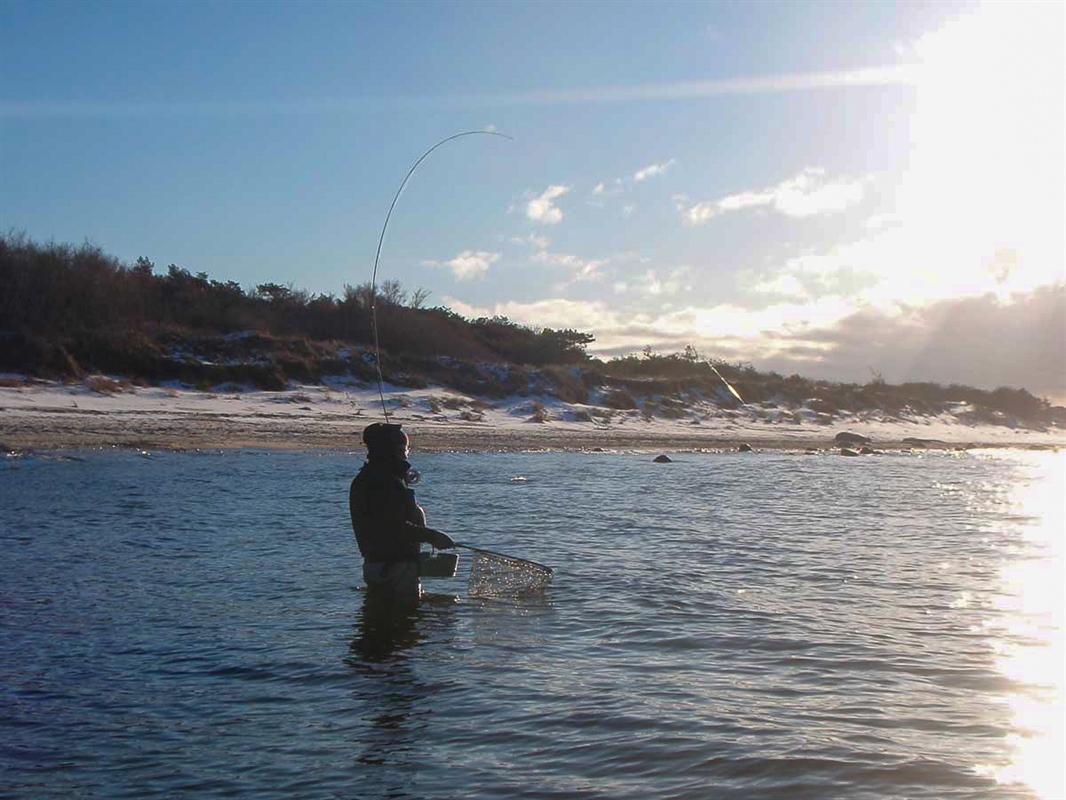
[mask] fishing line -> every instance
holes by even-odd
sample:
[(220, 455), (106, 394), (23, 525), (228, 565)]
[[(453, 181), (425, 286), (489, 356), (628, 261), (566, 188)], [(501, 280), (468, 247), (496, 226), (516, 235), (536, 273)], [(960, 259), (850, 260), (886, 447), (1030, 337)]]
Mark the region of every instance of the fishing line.
[(743, 405), (746, 405), (738, 391), (725, 379), (713, 364), (708, 364), (714, 372), (722, 381), (731, 394)]
[(406, 184), (419, 165), (435, 150), (450, 141), (467, 136), (481, 134), (497, 136), (513, 141), (513, 137), (491, 130), (471, 130), (448, 136), (431, 147), (417, 159), (408, 171), (399, 186), (389, 207), (380, 235), (375, 257), (371, 285), (371, 316), (376, 369), (379, 393), (386, 424), (390, 421), (383, 390), (383, 382), (377, 321), (376, 314), (376, 279), (383, 242), (390, 219), (397, 202)]

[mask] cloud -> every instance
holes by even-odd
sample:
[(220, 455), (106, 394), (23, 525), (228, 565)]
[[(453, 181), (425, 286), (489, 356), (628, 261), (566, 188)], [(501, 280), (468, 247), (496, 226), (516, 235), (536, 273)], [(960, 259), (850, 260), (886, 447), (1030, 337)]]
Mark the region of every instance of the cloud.
[(643, 294), (654, 297), (675, 295), (683, 291), (691, 291), (691, 286), (684, 282), (691, 274), (693, 269), (689, 266), (683, 266), (669, 271), (664, 275), (660, 275), (658, 271), (651, 269), (647, 269), (642, 279), (635, 288)]
[(534, 327), (546, 327), (592, 331), (604, 326), (611, 327), (619, 325), (618, 312), (611, 310), (604, 301), (576, 301), (560, 298), (551, 298), (533, 302), (503, 301), (490, 306), (476, 306), (448, 296), (445, 301), (450, 308), (465, 317), (476, 319), (481, 317), (504, 316), (518, 323)]
[(480, 276), (486, 272), (492, 264), (499, 260), (500, 254), (493, 252), (465, 250), (452, 259), (444, 262), (430, 261), (423, 262), (430, 266), (441, 266), (449, 268), (458, 280), (465, 280)]
[[(623, 178), (616, 178), (609, 182), (601, 181), (594, 187), (591, 193), (590, 204), (603, 207), (605, 198), (617, 197), (626, 193), (628, 189), (635, 185), (664, 174), (677, 164), (677, 160), (672, 158), (664, 162), (649, 164), (639, 169), (630, 176)], [(623, 216), (630, 216), (636, 207), (630, 204), (623, 207)]]
[(663, 174), (676, 164), (676, 159), (669, 159), (668, 161), (656, 164), (651, 164), (637, 171), (633, 176), (633, 180), (638, 183), (642, 182), (650, 178)]
[(813, 327), (799, 334), (766, 338), (777, 351), (765, 359), (762, 367), (781, 370), (797, 368), (797, 348), (815, 346), (825, 349), (825, 355), (808, 364), (805, 373), (831, 379), (856, 380), (873, 369), (891, 382), (928, 381), (945, 384), (960, 383), (990, 389), (1004, 386), (1027, 389), (1039, 396), (1066, 397), (1066, 370), (1061, 359), (1066, 335), (1066, 286), (1060, 283), (1003, 300), (993, 294), (941, 301), (920, 308), (903, 306), (891, 311), (863, 307), (830, 324)]
[(541, 224), (554, 225), (562, 221), (564, 213), (553, 202), (570, 191), (570, 187), (559, 185), (551, 185), (540, 195), (528, 201), (526, 207), (526, 217), (530, 220)]
[(960, 297), (976, 297), (991, 293), (1002, 299), (1062, 281), (1062, 248), (1047, 247), (1044, 237), (1037, 243), (1022, 241), (1015, 247), (1005, 247), (991, 230), (964, 230), (940, 215), (929, 217), (911, 216), (884, 228), (865, 231), (862, 238), (797, 255), (762, 273), (748, 273), (742, 280), (742, 289), (749, 293), (749, 300), (762, 304), (787, 301), (804, 302), (830, 297), (843, 298), (852, 302), (886, 308), (897, 304), (922, 305)]
[(445, 97), (395, 98), (394, 102), (408, 104), (423, 102), (470, 108), (505, 106), (544, 106), (570, 104), (602, 104), (673, 101), (714, 97), (840, 89), (855, 87), (914, 84), (916, 70), (910, 65), (894, 65), (822, 72), (788, 73), (731, 79), (701, 80), (667, 83), (605, 86), (495, 94), (479, 94)]
[(584, 259), (575, 255), (562, 253), (552, 253), (542, 249), (533, 256), (534, 261), (543, 264), (566, 269), (570, 274), (569, 280), (556, 288), (564, 288), (578, 281), (595, 280), (602, 277), (601, 268), (609, 263), (609, 259)]
[(737, 79), (548, 90), (503, 94), (432, 95), (374, 95), (308, 99), (285, 98), (257, 101), (228, 98), (217, 101), (180, 101), (114, 102), (91, 100), (0, 100), (0, 119), (122, 118), (227, 117), (263, 116), (328, 115), (372, 112), (390, 108), (409, 110), (490, 108), (598, 103), (627, 103), (643, 101), (671, 101), (719, 96), (743, 95), (913, 83), (915, 79), (913, 67), (896, 65), (832, 72), (783, 74)]
[(722, 214), (769, 206), (779, 213), (789, 217), (800, 218), (843, 211), (861, 200), (864, 194), (864, 181), (844, 178), (829, 180), (823, 168), (808, 168), (772, 187), (757, 191), (747, 191), (717, 199), (689, 205), (683, 196), (675, 196), (675, 202), (681, 212), (684, 223), (690, 226), (701, 225)]
[(830, 380), (865, 382), (875, 370), (890, 382), (929, 381), (946, 385), (960, 383), (988, 389), (1006, 386), (1025, 388), (1037, 396), (1066, 397), (1066, 370), (1062, 362), (1062, 344), (1066, 339), (1066, 285), (1059, 283), (1001, 300), (994, 295), (942, 300), (924, 307), (899, 305), (887, 310), (829, 299), (811, 304), (780, 304), (756, 311), (730, 304), (707, 307), (689, 306), (656, 313), (622, 310), (601, 300), (580, 301), (552, 298), (531, 303), (507, 302), (480, 309), (449, 299), (449, 306), (470, 317), (503, 315), (519, 323), (534, 326), (576, 329), (596, 336), (588, 352), (604, 358), (638, 352), (648, 345), (658, 352), (678, 352), (690, 344), (706, 356), (753, 363), (758, 369)]
[(542, 251), (551, 245), (551, 241), (548, 237), (534, 233), (531, 233), (526, 236), (519, 237), (517, 236), (510, 239), (511, 242), (517, 244), (526, 244)]
[(625, 192), (625, 182), (620, 178), (616, 178), (610, 181), (599, 181), (592, 190), (589, 198), (587, 202), (592, 206), (603, 207), (608, 199), (616, 197)]

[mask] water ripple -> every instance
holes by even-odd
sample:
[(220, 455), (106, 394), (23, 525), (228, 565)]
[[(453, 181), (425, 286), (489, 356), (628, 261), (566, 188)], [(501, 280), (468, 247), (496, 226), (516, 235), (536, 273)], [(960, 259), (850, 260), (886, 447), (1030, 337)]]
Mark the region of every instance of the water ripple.
[(546, 596), (510, 601), (469, 598), (462, 580), (428, 582), (431, 594), (419, 609), (401, 614), (366, 604), (346, 511), (346, 485), (358, 464), (347, 454), (253, 453), (96, 454), (74, 461), (28, 457), (1, 469), (3, 572), (0, 600), (0, 795), (23, 797), (491, 798), (1005, 798), (1056, 797), (1054, 777), (1034, 771), (1022, 745), (1061, 738), (1062, 677), (1044, 665), (1061, 640), (1062, 530), (1047, 528), (1055, 504), (1035, 504), (1041, 485), (1061, 498), (1061, 455), (976, 454), (868, 459), (795, 459), (783, 455), (687, 454), (664, 466), (641, 454), (437, 454), (418, 458), (425, 479), (417, 491), (434, 523), (471, 543), (552, 564), (556, 580)]

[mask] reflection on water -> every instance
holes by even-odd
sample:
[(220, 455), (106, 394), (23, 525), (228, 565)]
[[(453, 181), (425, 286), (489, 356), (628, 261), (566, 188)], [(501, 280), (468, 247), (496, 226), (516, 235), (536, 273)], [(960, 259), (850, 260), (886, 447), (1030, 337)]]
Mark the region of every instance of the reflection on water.
[(1016, 689), (1004, 698), (1018, 732), (1007, 737), (1012, 756), (1011, 763), (994, 774), (1001, 783), (1024, 783), (1039, 797), (1051, 800), (1066, 797), (1066, 633), (1066, 591), (1062, 579), (1066, 565), (1064, 497), (1066, 493), (1066, 453), (1035, 453), (1023, 455), (1021, 465), (1026, 475), (1014, 485), (1007, 502), (1007, 511), (1017, 522), (1015, 547), (1018, 557), (1006, 560), (1002, 573), (1003, 590), (998, 604), (999, 622), (990, 622), (1003, 628), (997, 647), (997, 667)]
[(420, 679), (416, 668), (419, 650), (429, 643), (439, 645), (441, 639), (453, 636), (456, 597), (428, 594), (418, 606), (398, 602), (365, 593), (345, 662), (363, 678), (353, 689), (352, 698), (356, 709), (366, 725), (352, 740), (354, 759), (368, 796), (401, 800), (420, 796), (412, 778), (420, 766), (419, 754), (423, 752), (434, 707), (432, 690)]
[(358, 669), (372, 668), (376, 665), (402, 665), (420, 639), (418, 627), (419, 606), (397, 603), (369, 594), (364, 594), (363, 605), (356, 624), (356, 634), (351, 643), (351, 656), (347, 663)]

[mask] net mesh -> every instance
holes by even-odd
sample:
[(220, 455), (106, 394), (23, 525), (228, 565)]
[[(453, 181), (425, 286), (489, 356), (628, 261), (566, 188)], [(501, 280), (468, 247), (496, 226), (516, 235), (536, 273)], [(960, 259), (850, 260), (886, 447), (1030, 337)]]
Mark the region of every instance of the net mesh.
[(543, 592), (551, 582), (552, 576), (551, 568), (526, 560), (466, 546), (472, 555), (469, 577), (468, 594), (474, 597), (496, 597), (522, 595)]

